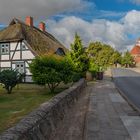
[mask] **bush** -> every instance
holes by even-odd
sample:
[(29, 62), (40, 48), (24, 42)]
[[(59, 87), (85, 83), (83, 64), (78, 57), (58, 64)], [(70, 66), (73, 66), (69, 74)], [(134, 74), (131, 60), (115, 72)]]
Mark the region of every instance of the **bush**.
[(42, 57), (38, 57), (32, 61), (32, 63), (30, 65), (30, 69), (33, 75), (33, 79), (36, 83), (40, 84), (45, 85), (47, 84), (52, 94), (53, 93), (54, 93), (55, 88), (62, 82), (66, 84), (72, 81), (72, 66), (67, 60), (63, 58), (59, 59), (56, 58), (51, 56), (47, 57), (48, 56), (44, 56)]
[(72, 79), (73, 82), (76, 82), (80, 80), (81, 76), (81, 74), (76, 72), (73, 72)]
[(4, 71), (0, 72), (0, 83), (2, 83), (3, 84), (5, 89), (6, 89), (8, 94), (10, 94), (11, 93), (13, 88), (19, 83), (21, 82), (24, 75), (24, 74), (19, 73), (17, 70), (2, 70)]

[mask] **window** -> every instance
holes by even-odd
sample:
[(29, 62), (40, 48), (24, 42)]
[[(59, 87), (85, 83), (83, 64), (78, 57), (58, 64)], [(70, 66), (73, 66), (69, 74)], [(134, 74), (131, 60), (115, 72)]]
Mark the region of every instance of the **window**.
[(5, 43), (1, 44), (1, 54), (8, 54), (9, 52), (9, 43)]
[(26, 50), (26, 46), (22, 44), (21, 47), (22, 50)]
[(64, 56), (65, 54), (64, 50), (62, 48), (58, 48), (56, 52), (55, 52), (57, 55)]
[(20, 62), (16, 63), (16, 70), (18, 70), (18, 72), (23, 73), (25, 72), (24, 67), (24, 63), (23, 62)]

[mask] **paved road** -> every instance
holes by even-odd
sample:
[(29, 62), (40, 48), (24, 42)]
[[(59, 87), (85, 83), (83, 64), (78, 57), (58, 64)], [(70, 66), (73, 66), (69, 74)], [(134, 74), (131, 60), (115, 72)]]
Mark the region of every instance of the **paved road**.
[(140, 109), (140, 73), (135, 72), (131, 70), (127, 69), (117, 68), (119, 69), (113, 69), (112, 72), (114, 79), (115, 83), (120, 90), (128, 97), (128, 99)]

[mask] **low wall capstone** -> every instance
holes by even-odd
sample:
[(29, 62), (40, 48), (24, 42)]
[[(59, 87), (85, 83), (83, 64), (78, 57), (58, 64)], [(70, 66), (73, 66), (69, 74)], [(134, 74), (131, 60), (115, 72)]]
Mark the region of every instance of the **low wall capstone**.
[(68, 89), (64, 91), (57, 95), (49, 101), (40, 105), (41, 106), (29, 114), (17, 124), (14, 127), (10, 128), (4, 132), (0, 135), (0, 140), (48, 140), (55, 134), (56, 130), (57, 127), (61, 125), (62, 121), (67, 113), (68, 113), (69, 108), (77, 101), (79, 96), (80, 96), (81, 91), (85, 88), (86, 84), (85, 80), (83, 79), (82, 79), (76, 83)]

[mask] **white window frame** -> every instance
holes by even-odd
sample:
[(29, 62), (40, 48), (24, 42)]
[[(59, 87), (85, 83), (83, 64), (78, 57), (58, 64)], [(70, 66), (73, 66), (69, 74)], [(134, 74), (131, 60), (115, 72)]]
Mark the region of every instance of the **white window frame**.
[(9, 52), (10, 44), (8, 43), (2, 43), (1, 45), (0, 43), (1, 49), (1, 54), (9, 54)]
[(17, 62), (15, 63), (16, 71), (17, 69), (19, 73), (25, 73), (25, 66), (24, 62)]

